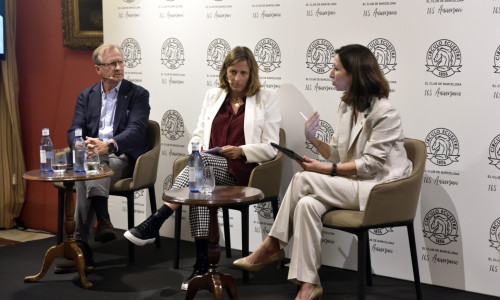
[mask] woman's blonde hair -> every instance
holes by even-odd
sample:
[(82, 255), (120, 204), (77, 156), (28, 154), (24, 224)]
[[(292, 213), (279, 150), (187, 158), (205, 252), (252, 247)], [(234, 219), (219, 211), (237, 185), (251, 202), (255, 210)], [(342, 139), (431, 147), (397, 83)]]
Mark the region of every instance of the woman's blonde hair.
[(227, 69), (231, 66), (241, 61), (246, 61), (248, 65), (250, 70), (249, 79), (247, 83), (246, 92), (247, 97), (255, 95), (259, 91), (262, 86), (260, 82), (258, 71), (259, 70), (258, 65), (252, 52), (249, 48), (242, 46), (237, 46), (229, 52), (224, 61), (219, 74), (220, 88), (225, 90), (228, 94), (230, 91), (230, 87), (229, 83), (227, 79)]

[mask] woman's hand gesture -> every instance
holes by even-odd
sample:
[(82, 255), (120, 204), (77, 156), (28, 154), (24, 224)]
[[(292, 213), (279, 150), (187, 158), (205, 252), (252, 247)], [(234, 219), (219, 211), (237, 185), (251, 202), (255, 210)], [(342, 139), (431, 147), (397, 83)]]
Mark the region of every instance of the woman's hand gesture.
[(315, 135), (318, 130), (319, 130), (320, 126), (320, 117), (318, 112), (314, 112), (312, 116), (306, 121), (305, 126), (305, 135), (306, 139), (310, 141), (314, 145), (316, 145), (315, 140), (316, 140)]

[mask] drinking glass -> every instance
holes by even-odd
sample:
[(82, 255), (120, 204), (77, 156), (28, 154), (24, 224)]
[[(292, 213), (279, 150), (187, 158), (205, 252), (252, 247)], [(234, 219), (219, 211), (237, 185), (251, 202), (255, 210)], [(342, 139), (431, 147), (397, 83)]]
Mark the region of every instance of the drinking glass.
[(54, 149), (54, 159), (52, 165), (52, 169), (56, 175), (63, 175), (63, 174), (67, 167), (67, 153), (65, 149)]
[(203, 169), (203, 187), (202, 192), (209, 195), (211, 194), (215, 187), (215, 178), (214, 173), (213, 166), (205, 166)]
[(98, 151), (97, 148), (87, 148), (86, 151), (86, 160), (84, 164), (84, 168), (86, 173), (91, 174), (97, 174), (99, 171), (99, 164), (100, 164)]

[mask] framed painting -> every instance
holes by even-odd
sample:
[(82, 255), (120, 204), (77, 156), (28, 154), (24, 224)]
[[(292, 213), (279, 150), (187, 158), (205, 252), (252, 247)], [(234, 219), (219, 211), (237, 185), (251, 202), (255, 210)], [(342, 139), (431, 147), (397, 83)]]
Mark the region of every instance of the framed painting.
[(62, 20), (63, 42), (63, 46), (74, 49), (93, 49), (100, 45), (103, 41), (103, 25), (102, 0), (61, 0), (62, 10)]

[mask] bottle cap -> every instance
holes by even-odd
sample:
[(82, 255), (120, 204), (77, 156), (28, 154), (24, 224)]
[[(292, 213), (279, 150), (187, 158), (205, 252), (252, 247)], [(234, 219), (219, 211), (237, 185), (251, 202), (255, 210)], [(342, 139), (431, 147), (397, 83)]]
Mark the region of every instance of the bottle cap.
[(75, 131), (75, 136), (82, 136), (82, 129), (80, 128), (76, 128)]
[(42, 131), (42, 136), (48, 136), (49, 134), (49, 128), (43, 128)]
[(199, 151), (199, 142), (192, 142), (192, 151)]

